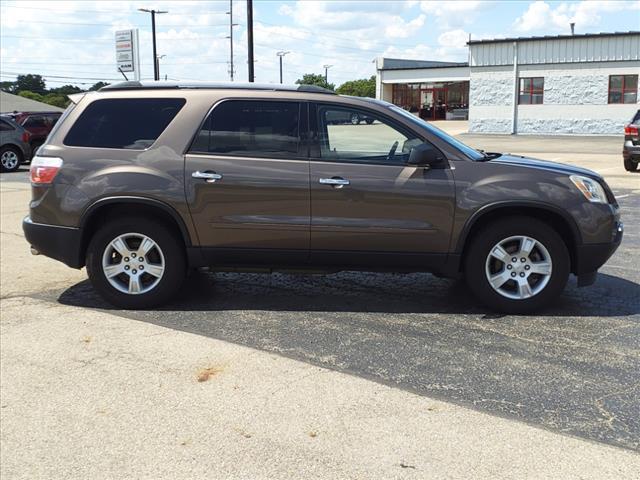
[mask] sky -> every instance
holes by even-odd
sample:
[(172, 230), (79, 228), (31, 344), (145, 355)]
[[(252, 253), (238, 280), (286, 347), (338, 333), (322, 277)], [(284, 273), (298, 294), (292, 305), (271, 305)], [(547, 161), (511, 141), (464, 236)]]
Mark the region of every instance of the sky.
[[(349, 80), (375, 75), (374, 59), (379, 56), (444, 61), (467, 61), (467, 39), (569, 34), (569, 22), (576, 22), (576, 33), (640, 30), (640, 0), (614, 1), (484, 1), (480, 0), (458, 1), (282, 1), (254, 0), (255, 81), (263, 83), (279, 82), (278, 51), (289, 51), (284, 58), (284, 83), (293, 83), (305, 73), (324, 73), (323, 65), (329, 65), (328, 80), (337, 86)], [(149, 13), (138, 12), (139, 7), (169, 12), (156, 17), (157, 39), (161, 78), (197, 81), (229, 81), (229, 1), (17, 1), (1, 0), (0, 5), (0, 77), (2, 81), (14, 81), (17, 74), (36, 73), (44, 76), (48, 88), (69, 84), (87, 87), (100, 80), (112, 82), (124, 79), (116, 69), (114, 31), (138, 27), (140, 39), (141, 75), (143, 79), (153, 79), (151, 21)], [(233, 0), (234, 69), (236, 81), (247, 81), (247, 55), (246, 0)]]

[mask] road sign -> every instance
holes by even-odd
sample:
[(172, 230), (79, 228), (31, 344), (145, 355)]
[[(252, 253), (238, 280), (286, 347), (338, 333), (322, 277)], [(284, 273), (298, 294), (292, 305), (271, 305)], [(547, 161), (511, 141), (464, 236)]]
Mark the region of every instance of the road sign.
[(139, 68), (138, 29), (132, 29), (130, 30), (115, 31), (116, 61), (118, 72), (133, 72), (136, 80), (139, 80), (140, 75)]

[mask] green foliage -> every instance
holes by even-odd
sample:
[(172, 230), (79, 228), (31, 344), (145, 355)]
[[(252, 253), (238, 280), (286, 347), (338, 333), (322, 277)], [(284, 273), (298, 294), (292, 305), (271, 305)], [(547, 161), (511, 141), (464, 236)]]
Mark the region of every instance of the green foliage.
[(53, 93), (63, 95), (69, 95), (71, 94), (83, 92), (84, 90), (76, 86), (72, 85), (63, 85), (65, 86), (48, 89), (50, 93)]
[(314, 85), (332, 90), (335, 90), (335, 85), (331, 83), (327, 83), (324, 76), (319, 74), (315, 74), (311, 73), (312, 74), (304, 74), (302, 78), (295, 81), (295, 83), (301, 85)]
[(375, 98), (376, 90), (376, 76), (372, 76), (368, 79), (361, 79), (348, 81), (339, 86), (337, 90), (337, 93), (344, 95)]
[(50, 93), (42, 94), (33, 92), (26, 90), (24, 90), (20, 92), (19, 91), (18, 95), (33, 100), (62, 108), (66, 108), (70, 102), (66, 95), (55, 93)]
[(0, 90), (10, 93), (13, 93), (15, 88), (15, 82), (6, 81), (2, 81), (1, 83), (0, 81)]
[(109, 83), (100, 81), (96, 83), (91, 87), (90, 86), (89, 91), (95, 91), (100, 89), (101, 88), (109, 85)]
[(25, 75), (18, 75), (15, 83), (14, 92), (18, 93), (22, 91), (40, 92), (44, 92), (46, 88), (45, 81), (41, 75), (33, 74), (29, 74)]

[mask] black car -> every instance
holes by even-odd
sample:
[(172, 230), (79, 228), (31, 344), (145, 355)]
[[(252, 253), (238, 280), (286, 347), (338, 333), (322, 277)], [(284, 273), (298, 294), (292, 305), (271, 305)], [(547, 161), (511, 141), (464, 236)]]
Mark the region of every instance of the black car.
[(640, 123), (640, 110), (638, 110), (629, 124), (625, 126), (624, 130), (625, 136), (623, 150), (623, 154), (624, 166), (627, 171), (632, 172), (637, 170), (640, 159), (640, 137), (639, 133)]

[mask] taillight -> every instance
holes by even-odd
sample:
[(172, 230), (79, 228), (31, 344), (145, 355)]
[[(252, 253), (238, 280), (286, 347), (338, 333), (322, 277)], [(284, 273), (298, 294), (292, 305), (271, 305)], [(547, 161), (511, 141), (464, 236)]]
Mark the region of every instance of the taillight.
[(30, 173), (31, 183), (37, 185), (44, 185), (52, 183), (55, 177), (63, 164), (63, 159), (58, 157), (48, 157), (34, 156), (31, 162)]
[(23, 143), (28, 143), (30, 140), (30, 133), (27, 131), (26, 131), (22, 134), (21, 139)]
[(639, 135), (638, 126), (633, 124), (629, 124), (624, 127), (624, 134), (627, 135), (632, 135), (637, 136)]

